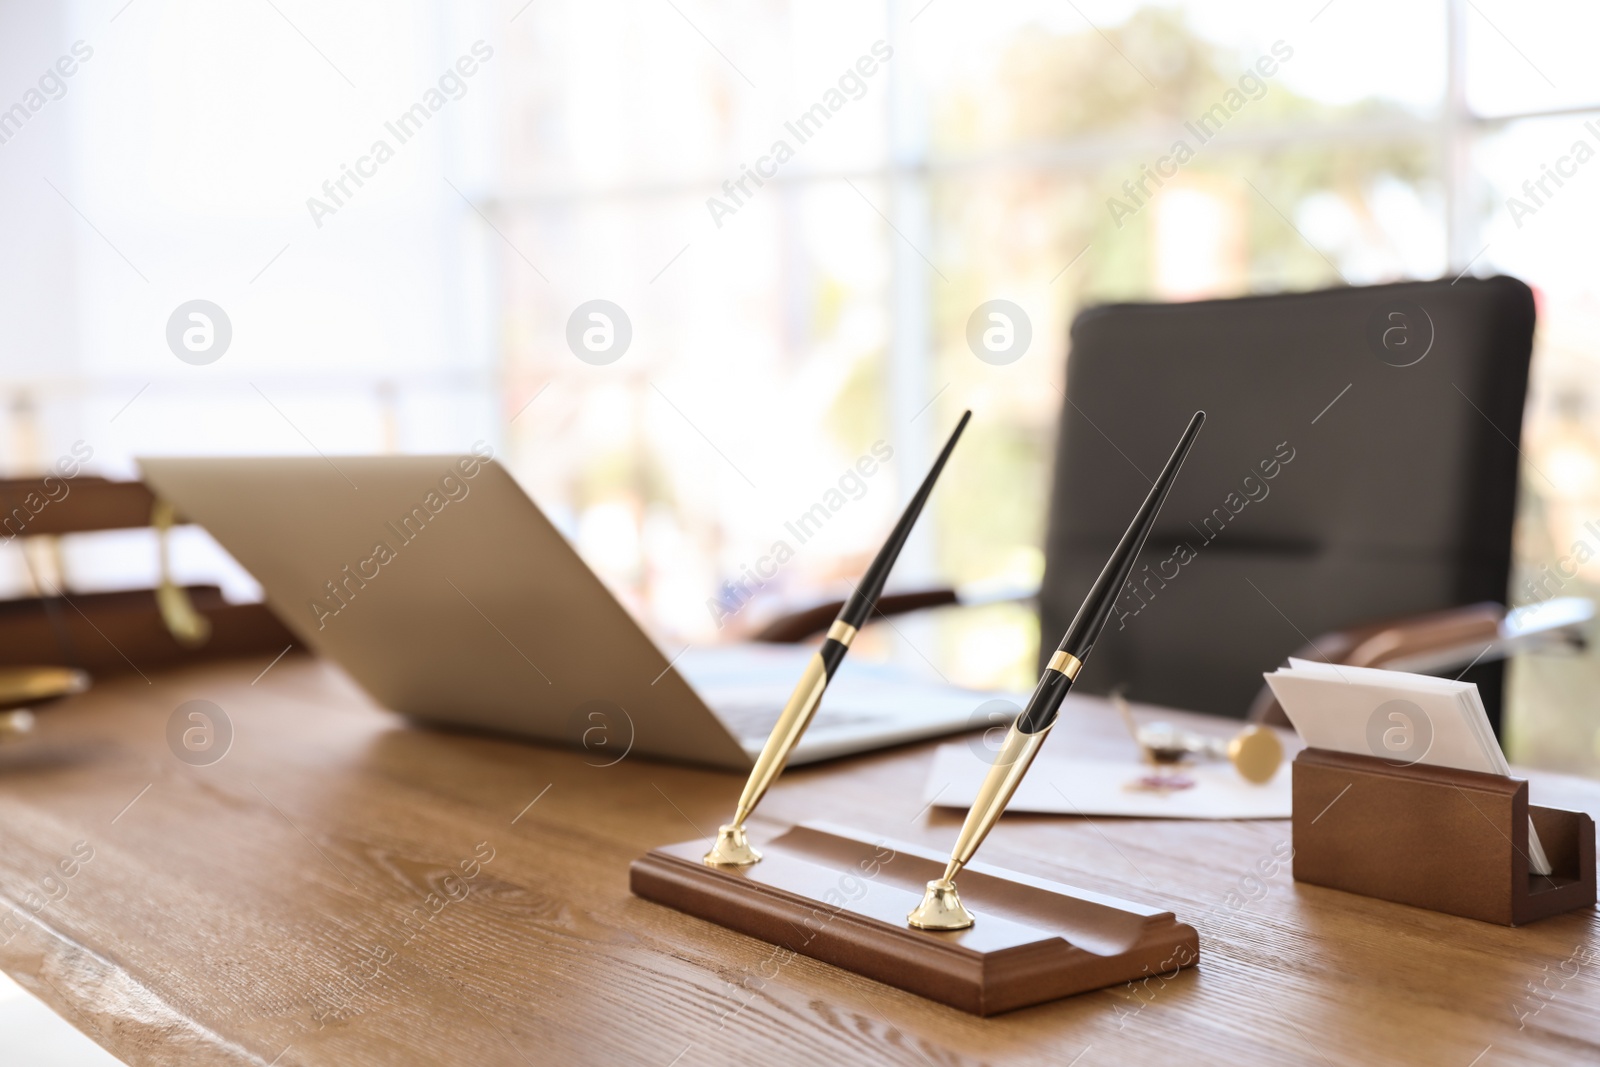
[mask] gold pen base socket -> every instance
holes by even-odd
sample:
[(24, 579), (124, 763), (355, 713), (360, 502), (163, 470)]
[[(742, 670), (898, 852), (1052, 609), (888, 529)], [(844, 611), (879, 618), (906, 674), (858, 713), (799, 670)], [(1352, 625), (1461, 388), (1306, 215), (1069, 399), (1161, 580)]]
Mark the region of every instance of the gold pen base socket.
[(705, 864), (716, 866), (747, 866), (759, 862), (762, 858), (760, 853), (749, 844), (745, 827), (741, 825), (724, 825), (720, 827), (715, 844), (702, 859)]
[(975, 918), (962, 904), (953, 881), (935, 880), (927, 882), (925, 895), (921, 903), (907, 915), (908, 925), (916, 928), (932, 930), (958, 930), (973, 927)]

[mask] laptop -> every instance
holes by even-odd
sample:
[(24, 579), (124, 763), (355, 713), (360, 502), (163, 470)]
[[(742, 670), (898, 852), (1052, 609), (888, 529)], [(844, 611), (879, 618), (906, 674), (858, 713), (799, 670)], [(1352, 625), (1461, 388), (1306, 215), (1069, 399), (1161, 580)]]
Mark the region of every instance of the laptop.
[[(376, 702), (420, 722), (500, 732), (585, 749), (597, 765), (632, 754), (736, 770), (751, 768), (812, 650), (806, 648), (744, 645), (665, 651), (656, 645), (504, 468), (480, 445), (481, 454), (424, 456), (140, 459), (145, 482), (189, 520), (203, 526), (262, 586), (267, 604), (311, 650), (339, 664)], [(988, 694), (923, 682), (902, 668), (847, 658), (790, 763), (800, 764), (988, 725)]]

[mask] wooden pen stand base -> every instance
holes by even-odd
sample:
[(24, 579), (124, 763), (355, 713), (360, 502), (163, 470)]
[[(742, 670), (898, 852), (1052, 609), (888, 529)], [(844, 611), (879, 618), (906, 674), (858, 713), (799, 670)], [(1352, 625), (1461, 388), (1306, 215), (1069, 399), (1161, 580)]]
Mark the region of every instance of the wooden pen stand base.
[(1198, 935), (1169, 912), (975, 863), (956, 879), (963, 901), (977, 919), (973, 928), (947, 933), (909, 928), (905, 916), (921, 900), (926, 882), (941, 876), (947, 857), (909, 844), (875, 838), (841, 827), (817, 823), (798, 826), (760, 848), (765, 859), (746, 868), (710, 867), (701, 861), (708, 843), (695, 841), (658, 848), (631, 864), (631, 889), (636, 895), (810, 957), (977, 1015), (989, 1015), (1154, 975), (1170, 976), (1199, 959)]
[[(1596, 904), (1595, 823), (1586, 813), (1529, 806), (1526, 780), (1418, 764), (1400, 766), (1383, 759), (1308, 748), (1293, 762), (1293, 862), (1295, 880), (1502, 925), (1519, 925)], [(1530, 815), (1553, 871), (1548, 877), (1529, 873), (1528, 832)]]

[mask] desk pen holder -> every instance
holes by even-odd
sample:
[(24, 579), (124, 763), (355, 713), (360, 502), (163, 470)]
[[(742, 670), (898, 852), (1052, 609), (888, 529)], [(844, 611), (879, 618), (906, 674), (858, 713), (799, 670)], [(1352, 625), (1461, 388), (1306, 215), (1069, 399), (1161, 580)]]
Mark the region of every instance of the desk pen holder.
[(823, 823), (807, 823), (761, 845), (762, 861), (746, 867), (716, 867), (701, 862), (707, 842), (700, 840), (657, 848), (631, 865), (630, 886), (634, 894), (747, 935), (974, 1014), (991, 1015), (1129, 981), (1158, 976), (1169, 979), (1199, 960), (1197, 932), (1165, 911), (975, 862), (960, 873), (961, 894), (977, 923), (964, 931), (931, 931), (910, 928), (905, 916), (921, 900), (926, 883), (942, 874), (948, 855)]
[[(1399, 765), (1389, 760), (1308, 747), (1293, 761), (1293, 874), (1298, 881), (1502, 925), (1520, 925), (1596, 904), (1595, 824), (1588, 814), (1529, 805), (1526, 779), (1417, 764)], [(1553, 871), (1549, 876), (1530, 873), (1528, 830), (1530, 815)]]

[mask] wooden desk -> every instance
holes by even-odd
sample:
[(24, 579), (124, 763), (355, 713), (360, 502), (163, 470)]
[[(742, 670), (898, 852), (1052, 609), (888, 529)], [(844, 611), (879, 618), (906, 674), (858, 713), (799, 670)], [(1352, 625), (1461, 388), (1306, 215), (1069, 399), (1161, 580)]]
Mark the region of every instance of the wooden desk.
[[(0, 929), (0, 967), (129, 1064), (780, 1064), (1240, 1064), (1568, 1064), (1600, 1061), (1600, 940), (1593, 910), (1511, 930), (1292, 883), (1286, 867), (1257, 884), (1249, 876), (1286, 841), (1288, 822), (1193, 823), (1008, 816), (983, 849), (986, 861), (1173, 909), (1202, 933), (1203, 964), (1169, 981), (1120, 987), (983, 1021), (800, 957), (773, 971), (772, 948), (629, 896), (627, 864), (653, 845), (715, 831), (741, 785), (733, 776), (628, 759), (605, 768), (594, 755), (413, 729), (373, 706), (333, 667), (289, 657), (252, 685), (265, 660), (110, 682), (41, 716), (37, 741), (0, 750), (0, 894), (21, 930)], [(785, 822), (824, 818), (947, 848), (958, 819), (920, 809), (931, 744), (791, 773), (763, 804), (758, 837)], [(170, 713), (191, 698), (221, 705), (237, 730), (231, 752), (207, 768), (180, 763), (165, 740)], [(1085, 699), (1057, 726), (1089, 749), (1126, 745), (1108, 708)], [(1600, 814), (1600, 783), (1538, 774), (1534, 800)], [(94, 851), (87, 863), (71, 863), (78, 841)]]

